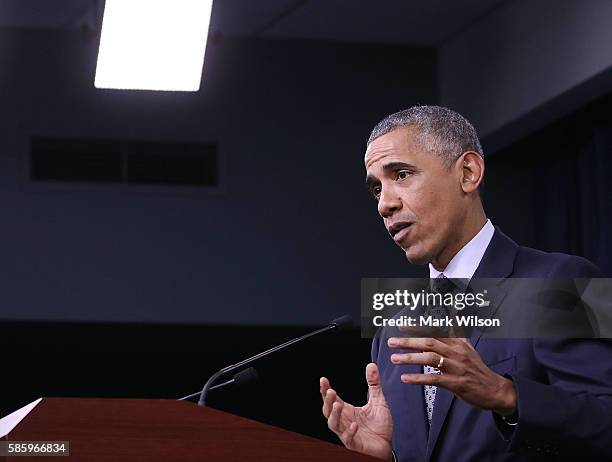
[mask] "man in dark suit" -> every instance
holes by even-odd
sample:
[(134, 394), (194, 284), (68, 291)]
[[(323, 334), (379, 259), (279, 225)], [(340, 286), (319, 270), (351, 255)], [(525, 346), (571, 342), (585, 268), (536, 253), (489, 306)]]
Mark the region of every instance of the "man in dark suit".
[[(470, 338), (415, 338), (378, 334), (372, 344), (372, 362), (365, 368), (369, 394), (368, 404), (359, 408), (344, 402), (324, 377), (319, 385), (323, 400), (323, 413), (330, 427), (348, 448), (386, 460), (413, 461), (529, 461), (560, 459), (612, 460), (612, 345), (606, 340), (533, 338), (503, 339), (475, 335)], [(485, 215), (479, 192), (484, 175), (483, 153), (474, 128), (464, 117), (448, 109), (434, 106), (418, 106), (389, 116), (375, 127), (368, 142), (365, 158), (367, 183), (378, 204), (378, 211), (393, 240), (403, 249), (410, 264), (428, 264), (431, 280), (496, 278), (494, 298), (504, 305), (509, 278), (570, 278), (599, 276), (598, 270), (584, 258), (520, 247), (492, 224)]]

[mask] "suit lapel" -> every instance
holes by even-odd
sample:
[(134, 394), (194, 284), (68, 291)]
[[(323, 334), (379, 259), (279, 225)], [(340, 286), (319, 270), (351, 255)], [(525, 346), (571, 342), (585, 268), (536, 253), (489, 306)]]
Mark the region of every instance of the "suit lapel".
[[(481, 292), (486, 289), (487, 291), (487, 298), (490, 302), (489, 307), (481, 307), (477, 308), (479, 317), (485, 319), (491, 318), (498, 309), (506, 295), (506, 291), (501, 285), (504, 280), (512, 274), (514, 267), (514, 263), (518, 249), (518, 245), (497, 228), (494, 235), (470, 283), (470, 287), (473, 292)], [(476, 329), (471, 336), (470, 341), (475, 349), (483, 333), (486, 328)], [(486, 279), (484, 282), (479, 279)]]
[[(505, 289), (499, 286), (503, 281), (505, 279), (499, 278), (489, 279), (485, 281), (480, 281), (476, 280), (470, 287), (474, 293), (482, 293), (485, 289), (486, 291), (489, 304), (490, 305), (476, 308), (479, 319), (489, 319), (496, 313), (507, 293)], [(472, 331), (470, 338), (470, 341), (475, 350), (482, 335), (487, 327), (477, 328)]]
[(519, 246), (507, 236), (500, 231), (499, 228), (496, 228), (493, 237), (486, 250), (481, 261), (474, 274), (472, 279), (485, 278), (497, 278), (501, 279), (506, 278), (511, 275), (514, 269), (514, 264)]
[[(485, 312), (479, 311), (480, 315), (484, 317), (490, 317), (497, 311), (507, 292), (498, 285), (512, 273), (518, 247), (516, 243), (496, 228), (494, 235), (470, 283), (470, 288), (478, 290), (478, 278), (492, 278), (487, 281), (488, 299), (491, 303)], [(436, 391), (436, 396), (431, 425), (427, 442), (426, 461), (430, 460), (443, 428), (448, 414), (455, 399), (455, 395), (449, 391), (439, 387)], [(476, 330), (471, 336), (470, 340), (475, 349), (484, 330)]]

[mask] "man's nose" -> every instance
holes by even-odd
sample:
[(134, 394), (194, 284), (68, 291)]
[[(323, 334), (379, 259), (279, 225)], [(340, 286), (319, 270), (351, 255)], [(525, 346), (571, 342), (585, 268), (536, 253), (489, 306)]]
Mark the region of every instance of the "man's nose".
[(390, 217), (395, 212), (401, 209), (401, 201), (398, 195), (394, 193), (392, 189), (385, 190), (383, 189), (380, 194), (378, 205), (378, 211), (381, 217), (386, 218)]

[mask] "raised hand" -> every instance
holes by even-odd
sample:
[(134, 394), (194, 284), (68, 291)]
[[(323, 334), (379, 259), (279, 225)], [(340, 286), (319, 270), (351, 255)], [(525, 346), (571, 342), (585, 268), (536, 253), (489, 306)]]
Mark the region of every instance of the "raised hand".
[(357, 407), (344, 402), (331, 387), (328, 379), (324, 377), (320, 379), (320, 390), (323, 400), (323, 414), (327, 420), (328, 426), (340, 439), (348, 449), (386, 460), (392, 460), (391, 444), (393, 423), (390, 411), (381, 387), (378, 367), (373, 362), (366, 366), (366, 379), (369, 391), (369, 400), (365, 406)]
[(388, 343), (390, 348), (405, 350), (414, 350), (408, 353), (395, 353), (391, 355), (391, 363), (398, 365), (406, 365), (411, 364), (432, 366), (440, 369), (441, 374), (402, 374), (401, 379), (404, 383), (423, 385), (432, 385), (445, 388), (461, 399), (476, 407), (487, 410), (492, 410), (501, 415), (511, 415), (516, 411), (517, 403), (516, 391), (512, 380), (498, 374), (485, 365), (481, 357), (466, 338), (389, 338)]

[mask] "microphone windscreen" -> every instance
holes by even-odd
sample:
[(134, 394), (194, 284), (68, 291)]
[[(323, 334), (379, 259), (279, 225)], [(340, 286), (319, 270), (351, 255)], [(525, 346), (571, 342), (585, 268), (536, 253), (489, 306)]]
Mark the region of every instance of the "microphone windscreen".
[(258, 373), (254, 367), (251, 367), (239, 372), (233, 376), (234, 381), (234, 385), (240, 386), (256, 381), (258, 378)]
[(354, 324), (353, 318), (349, 315), (345, 315), (331, 321), (329, 325), (330, 327), (339, 332), (346, 331), (352, 328)]

